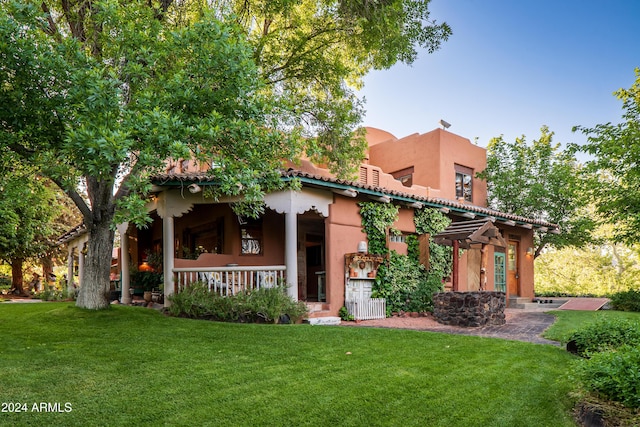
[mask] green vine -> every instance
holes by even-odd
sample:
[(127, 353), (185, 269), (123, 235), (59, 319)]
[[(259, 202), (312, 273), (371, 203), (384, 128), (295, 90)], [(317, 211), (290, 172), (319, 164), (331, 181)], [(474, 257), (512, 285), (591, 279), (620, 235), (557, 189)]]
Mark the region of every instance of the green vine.
[(370, 253), (383, 255), (388, 253), (388, 249), (386, 245), (387, 230), (391, 227), (398, 217), (398, 207), (390, 203), (368, 202), (362, 202), (357, 205), (360, 207), (360, 213), (363, 229), (367, 236), (369, 249)]
[[(437, 210), (432, 208), (425, 208), (414, 211), (414, 220), (417, 234), (423, 234), (427, 233), (432, 236), (444, 230), (451, 222), (449, 218)], [(429, 258), (429, 262), (430, 266), (429, 271), (430, 276), (435, 276), (441, 279), (451, 274), (451, 248), (436, 244), (430, 237), (429, 249), (430, 253)]]

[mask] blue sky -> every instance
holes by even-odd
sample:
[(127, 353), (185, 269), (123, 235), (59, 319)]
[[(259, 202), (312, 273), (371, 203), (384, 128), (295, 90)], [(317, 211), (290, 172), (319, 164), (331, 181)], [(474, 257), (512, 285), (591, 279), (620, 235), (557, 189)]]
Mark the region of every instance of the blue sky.
[(555, 133), (554, 140), (563, 144), (585, 142), (583, 134), (570, 132), (574, 124), (590, 127), (600, 123), (619, 122), (622, 112), (621, 103), (612, 93), (617, 89), (630, 87), (635, 79), (634, 69), (640, 66), (640, 0), (432, 0), (430, 5), (431, 17), (439, 22), (446, 21), (452, 28), (453, 34), (440, 50), (432, 54), (422, 51), (412, 66), (400, 64), (388, 70), (371, 72), (365, 79), (365, 87), (358, 95), (366, 97), (364, 125), (383, 129), (399, 137), (418, 132), (424, 133), (438, 127), (440, 118), (452, 124), (451, 131), (485, 147), (491, 138), (501, 135), (509, 142), (523, 135), (530, 141), (539, 137), (541, 125), (546, 125)]

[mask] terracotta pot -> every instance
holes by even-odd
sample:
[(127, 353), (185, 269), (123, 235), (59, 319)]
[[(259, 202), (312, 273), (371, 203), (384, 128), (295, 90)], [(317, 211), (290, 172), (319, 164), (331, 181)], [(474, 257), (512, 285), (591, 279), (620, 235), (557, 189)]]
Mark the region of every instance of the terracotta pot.
[(144, 301), (148, 303), (149, 302), (151, 302), (152, 298), (152, 292), (150, 291), (145, 291), (143, 295)]

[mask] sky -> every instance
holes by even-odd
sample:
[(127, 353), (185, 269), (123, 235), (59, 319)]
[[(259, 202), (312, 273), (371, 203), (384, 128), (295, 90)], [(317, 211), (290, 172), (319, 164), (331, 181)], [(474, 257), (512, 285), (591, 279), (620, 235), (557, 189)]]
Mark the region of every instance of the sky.
[(492, 138), (502, 135), (509, 143), (524, 135), (529, 142), (540, 137), (540, 129), (544, 124), (555, 133), (553, 141), (562, 144), (586, 142), (584, 134), (571, 132), (574, 126), (592, 127), (601, 123), (621, 121), (622, 103), (612, 93), (618, 89), (630, 87), (635, 80), (635, 68), (640, 66), (640, 0), (432, 0), (430, 4), (431, 18), (439, 22), (447, 22), (452, 28), (453, 35), (432, 55), (422, 49), (413, 65), (398, 64), (388, 70), (374, 71), (365, 77), (365, 87), (357, 93), (366, 99), (364, 125), (385, 130), (400, 138), (414, 133), (425, 133), (439, 127), (441, 118), (452, 125), (448, 130), (485, 147)]

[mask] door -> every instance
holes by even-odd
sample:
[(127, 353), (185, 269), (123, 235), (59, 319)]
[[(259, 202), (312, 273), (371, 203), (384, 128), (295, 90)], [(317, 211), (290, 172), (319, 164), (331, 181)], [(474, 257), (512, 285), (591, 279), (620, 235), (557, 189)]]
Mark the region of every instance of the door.
[(494, 252), (494, 287), (495, 291), (506, 292), (506, 254), (502, 252)]
[(510, 296), (512, 295), (517, 296), (519, 291), (519, 269), (518, 271), (519, 263), (519, 242), (513, 240), (509, 240), (507, 250), (507, 295)]
[(306, 234), (306, 293), (306, 301), (313, 301), (322, 302), (326, 301), (325, 276), (324, 236), (315, 234)]

